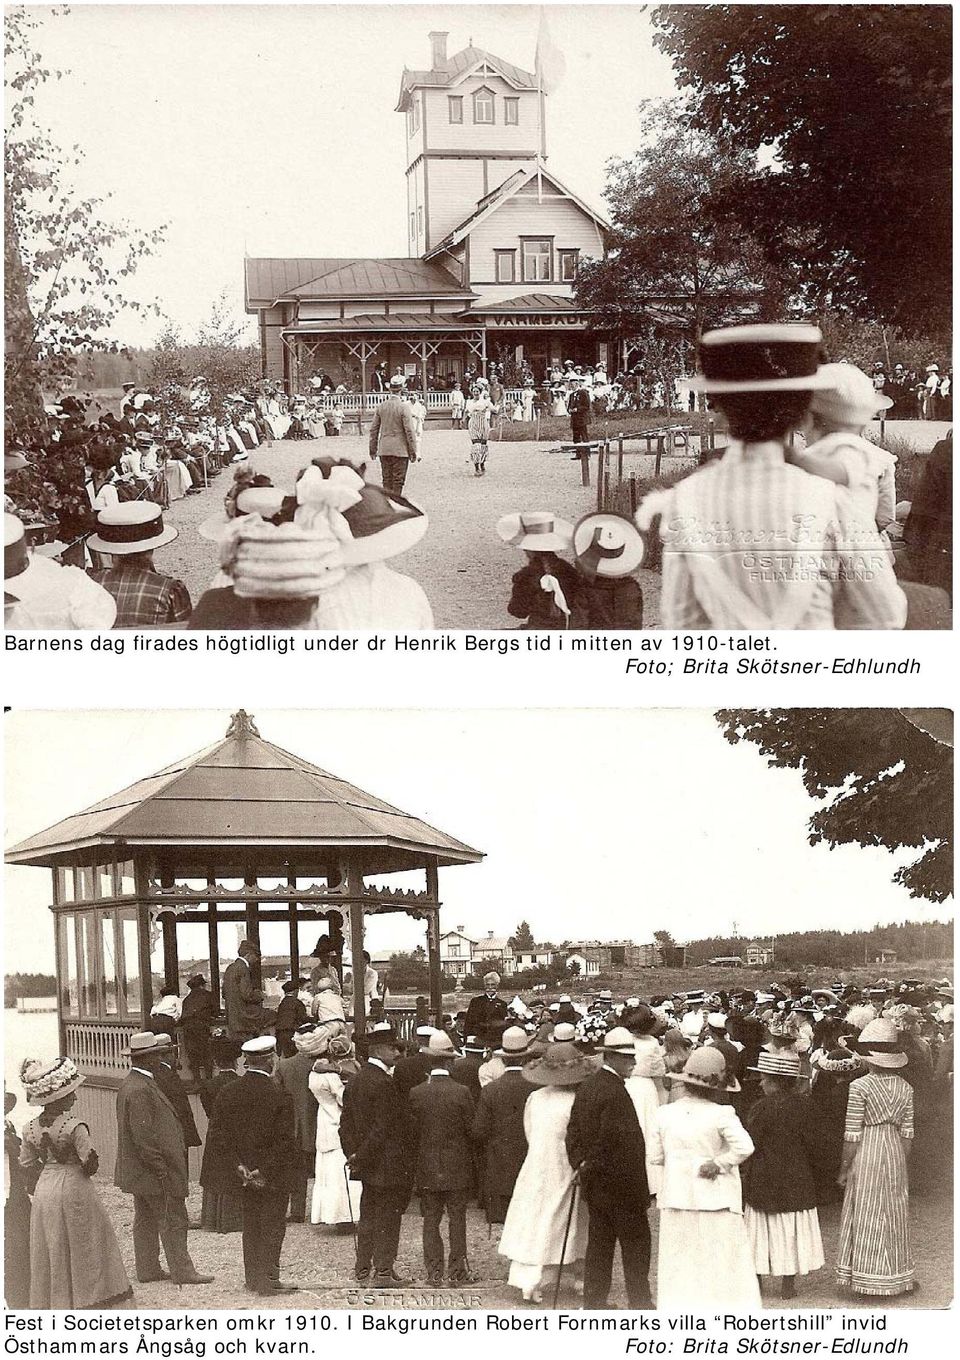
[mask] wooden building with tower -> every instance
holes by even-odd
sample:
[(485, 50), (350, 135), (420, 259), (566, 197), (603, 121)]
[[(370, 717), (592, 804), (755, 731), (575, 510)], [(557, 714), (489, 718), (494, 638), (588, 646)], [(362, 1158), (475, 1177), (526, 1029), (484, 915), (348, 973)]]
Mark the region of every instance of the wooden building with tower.
[(282, 382), (288, 392), (301, 391), (321, 369), (367, 399), (377, 364), (405, 373), (433, 409), (468, 366), (477, 371), (490, 359), (530, 365), (538, 382), (552, 363), (611, 361), (606, 342), (589, 331), (590, 315), (577, 307), (573, 287), (580, 261), (604, 255), (609, 227), (605, 220), (547, 169), (547, 101), (537, 75), (473, 45), (447, 57), (447, 33), (431, 33), (431, 67), (403, 70), (396, 109), (406, 123), (406, 259), (248, 258), (245, 262), (245, 307), (258, 318), (263, 376)]
[[(423, 923), (430, 970), (430, 1009), (438, 1025), (441, 1017), (439, 870), (482, 860), (482, 853), (261, 737), (252, 718), (242, 710), (232, 716), (226, 737), (8, 849), (7, 863), (50, 869), (61, 1053), (73, 1057), (87, 1078), (77, 1097), (82, 1116), (91, 1122), (97, 1144), (111, 1159), (114, 1146), (114, 1092), (129, 1067), (123, 1052), (132, 1033), (147, 1027), (156, 986), (166, 983), (184, 992), (179, 939), (186, 931), (190, 942), (183, 957), (202, 957), (196, 943), (205, 939), (210, 985), (219, 1006), (222, 949), (236, 955), (236, 924), (257, 945), (264, 922), (286, 926), (291, 973), (297, 975), (320, 934), (347, 943), (353, 960), (362, 959), (366, 916), (399, 911)], [(364, 988), (353, 987), (353, 1021), (358, 1032), (365, 1030)], [(420, 887), (395, 888), (382, 880), (414, 870), (420, 878)], [(159, 978), (151, 959), (160, 955)]]

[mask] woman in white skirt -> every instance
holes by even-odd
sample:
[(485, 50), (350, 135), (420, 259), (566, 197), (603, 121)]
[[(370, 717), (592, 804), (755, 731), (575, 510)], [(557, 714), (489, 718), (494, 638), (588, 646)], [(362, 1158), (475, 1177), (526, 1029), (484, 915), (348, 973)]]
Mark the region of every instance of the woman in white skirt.
[(647, 1152), (650, 1162), (661, 1167), (657, 1300), (658, 1311), (677, 1311), (691, 1307), (701, 1310), (722, 1306), (728, 1312), (760, 1308), (761, 1298), (743, 1218), (739, 1166), (753, 1152), (753, 1144), (731, 1105), (717, 1103), (715, 1097), (739, 1087), (735, 1080), (728, 1081), (724, 1056), (714, 1047), (704, 1047), (691, 1052), (681, 1072), (668, 1074), (668, 1080), (682, 1084), (682, 1097), (660, 1108)]
[(798, 1053), (782, 1050), (761, 1050), (755, 1071), (759, 1073), (762, 1096), (752, 1107), (744, 1120), (756, 1150), (744, 1170), (744, 1216), (757, 1276), (780, 1276), (782, 1299), (796, 1297), (795, 1277), (822, 1268), (824, 1259), (817, 1209), (817, 1193), (812, 1161), (815, 1150), (813, 1120), (814, 1110), (808, 1099), (797, 1091), (802, 1064)]
[(519, 1289), (525, 1302), (539, 1303), (556, 1283), (568, 1221), (570, 1226), (562, 1265), (571, 1279), (581, 1278), (587, 1238), (588, 1212), (582, 1197), (578, 1193), (571, 1218), (571, 1203), (574, 1191), (573, 1171), (566, 1152), (565, 1137), (577, 1085), (599, 1067), (599, 1059), (583, 1055), (570, 1041), (549, 1043), (543, 1056), (523, 1067), (524, 1078), (540, 1088), (527, 1099), (524, 1112), (524, 1129), (528, 1147), (506, 1215), (498, 1252), (510, 1260), (508, 1284)]
[(666, 1070), (663, 1051), (654, 1032), (664, 1024), (661, 1018), (655, 1015), (650, 1007), (636, 1000), (628, 1000), (623, 1022), (635, 1039), (635, 1068), (624, 1084), (635, 1108), (647, 1151), (646, 1169), (648, 1186), (651, 1194), (656, 1194), (660, 1186), (661, 1167), (652, 1163), (649, 1157), (650, 1140), (660, 1106), (666, 1099)]
[(339, 1128), (345, 1085), (339, 1068), (351, 1058), (351, 1044), (345, 1035), (335, 1035), (329, 1042), (326, 1056), (318, 1060), (309, 1076), (309, 1088), (318, 1104), (316, 1143), (315, 1175), (311, 1211), (311, 1223), (335, 1226), (346, 1232), (351, 1230), (359, 1216), (360, 1184), (349, 1180), (346, 1174), (346, 1162), (339, 1139)]

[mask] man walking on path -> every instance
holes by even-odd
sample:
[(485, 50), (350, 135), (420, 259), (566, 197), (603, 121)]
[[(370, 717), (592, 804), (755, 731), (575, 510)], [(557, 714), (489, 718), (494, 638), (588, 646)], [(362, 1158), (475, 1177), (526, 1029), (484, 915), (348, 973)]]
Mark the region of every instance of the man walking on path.
[[(157, 1085), (156, 1076), (161, 1057), (169, 1052), (169, 1038), (151, 1033), (132, 1034), (127, 1054), (131, 1060), (131, 1069), (118, 1088), (116, 1105), (117, 1127), (116, 1185), (134, 1198), (133, 1240), (136, 1274), (141, 1283), (170, 1279), (179, 1285), (212, 1283), (213, 1276), (198, 1274), (187, 1249), (188, 1220), (185, 1201), (188, 1190), (187, 1155), (181, 1125), (174, 1110)], [(162, 1241), (169, 1274), (160, 1269), (159, 1249)]]
[(401, 497), (409, 465), (417, 460), (417, 437), (415, 423), (409, 403), (400, 398), (406, 380), (400, 375), (390, 378), (390, 397), (376, 408), (369, 435), (369, 452), (371, 459), (381, 459), (382, 486), (388, 492)]
[(472, 1148), (471, 1139), (475, 1104), (467, 1088), (451, 1080), (450, 1069), (458, 1054), (450, 1038), (442, 1031), (434, 1031), (427, 1044), (432, 1063), (428, 1081), (415, 1086), (409, 1093), (415, 1163), (414, 1185), (419, 1192), (423, 1215), (422, 1242), (428, 1284), (439, 1285), (444, 1281), (444, 1247), (439, 1225), (445, 1208), (449, 1227), (448, 1278), (451, 1283), (466, 1284), (477, 1282), (478, 1277), (467, 1268), (466, 1207), (473, 1185)]
[(584, 1269), (584, 1308), (604, 1310), (608, 1305), (615, 1245), (619, 1240), (629, 1308), (650, 1310), (652, 1303), (649, 1285), (651, 1242), (647, 1214), (650, 1197), (645, 1168), (645, 1145), (633, 1102), (623, 1083), (635, 1067), (635, 1040), (628, 1030), (617, 1026), (605, 1034), (602, 1047), (603, 1067), (578, 1086), (566, 1133), (566, 1149), (571, 1166), (580, 1173), (580, 1182), (589, 1210), (589, 1227)]
[(380, 1288), (390, 1288), (411, 1283), (395, 1272), (402, 1217), (409, 1201), (413, 1177), (407, 1102), (390, 1074), (401, 1049), (391, 1024), (376, 1025), (366, 1036), (368, 1061), (345, 1088), (339, 1138), (353, 1178), (363, 1182), (357, 1233), (356, 1280)]
[(571, 422), (572, 443), (576, 444), (585, 443), (589, 440), (588, 422), (591, 406), (591, 399), (589, 389), (585, 381), (581, 379), (567, 397), (567, 407)]
[(293, 1293), (298, 1287), (280, 1282), (280, 1257), (285, 1233), (287, 1206), (297, 1158), (292, 1097), (274, 1079), (276, 1040), (270, 1035), (248, 1040), (242, 1047), (245, 1071), (241, 1078), (223, 1087), (214, 1103), (207, 1135), (214, 1189), (240, 1191), (242, 1206), (242, 1248), (246, 1288), (263, 1297)]

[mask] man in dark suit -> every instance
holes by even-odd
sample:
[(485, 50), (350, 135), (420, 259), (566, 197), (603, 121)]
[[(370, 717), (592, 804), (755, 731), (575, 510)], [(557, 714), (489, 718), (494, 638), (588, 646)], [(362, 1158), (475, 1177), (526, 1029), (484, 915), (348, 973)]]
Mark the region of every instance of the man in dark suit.
[(213, 1078), (213, 1066), (210, 1054), (210, 1031), (216, 1012), (213, 996), (202, 974), (197, 974), (187, 979), (187, 994), (182, 1003), (180, 1024), (182, 1028), (186, 1062), (195, 1083)]
[(357, 1254), (355, 1279), (382, 1289), (410, 1284), (394, 1268), (398, 1248), (402, 1215), (409, 1201), (413, 1177), (408, 1106), (391, 1075), (401, 1049), (391, 1024), (385, 1023), (375, 1026), (364, 1036), (368, 1057), (360, 1071), (345, 1087), (339, 1139), (352, 1176), (363, 1185), (357, 1229)]
[(407, 1096), (414, 1087), (427, 1080), (432, 1066), (432, 1060), (429, 1050), (429, 1040), (432, 1034), (436, 1032), (431, 1025), (419, 1025), (415, 1032), (418, 1045), (418, 1052), (400, 1056), (393, 1070), (393, 1078), (403, 1096)]
[(293, 1222), (304, 1222), (306, 1218), (307, 1186), (315, 1168), (318, 1104), (309, 1087), (309, 1077), (315, 1062), (321, 1051), (315, 1024), (306, 1021), (293, 1033), (294, 1056), (280, 1057), (277, 1074), (280, 1085), (292, 1099), (294, 1112), (294, 1132), (297, 1154), (289, 1197), (289, 1219)]
[(489, 1044), (494, 1041), (498, 1041), (507, 1022), (508, 1016), (508, 1005), (498, 994), (501, 979), (496, 972), (491, 971), (484, 976), (484, 992), (472, 998), (467, 1009), (464, 1032), (468, 1035), (475, 1035), (483, 1042)]
[[(197, 1273), (187, 1247), (188, 1222), (185, 1202), (188, 1189), (187, 1156), (182, 1129), (174, 1109), (156, 1082), (161, 1057), (171, 1051), (168, 1037), (142, 1032), (132, 1036), (127, 1051), (132, 1067), (118, 1089), (116, 1105), (117, 1125), (116, 1186), (134, 1197), (133, 1241), (137, 1278), (141, 1283), (169, 1279), (180, 1284), (209, 1284), (214, 1277)], [(162, 1241), (169, 1274), (161, 1270), (159, 1252)]]
[(428, 1081), (416, 1086), (409, 1095), (415, 1165), (414, 1184), (419, 1193), (423, 1215), (422, 1237), (424, 1261), (429, 1284), (439, 1285), (444, 1280), (444, 1248), (439, 1223), (446, 1208), (449, 1232), (448, 1277), (451, 1283), (472, 1284), (480, 1278), (467, 1267), (466, 1205), (473, 1186), (472, 1141), (474, 1102), (465, 1087), (451, 1080), (450, 1072), (457, 1052), (448, 1035), (436, 1030), (427, 1043), (432, 1065)]
[(524, 1112), (527, 1099), (535, 1088), (523, 1076), (523, 1063), (541, 1051), (539, 1046), (532, 1045), (523, 1028), (515, 1026), (505, 1030), (501, 1047), (497, 1052), (505, 1067), (503, 1075), (482, 1088), (473, 1122), (472, 1137), (484, 1149), (485, 1157), (482, 1180), (482, 1201), (489, 1223), (503, 1223), (519, 1172), (527, 1152), (527, 1142), (524, 1130)]
[(590, 1212), (584, 1271), (584, 1308), (606, 1309), (611, 1283), (615, 1245), (619, 1240), (628, 1302), (632, 1309), (650, 1309), (652, 1304), (648, 1281), (651, 1244), (647, 1214), (650, 1197), (645, 1168), (645, 1144), (632, 1100), (623, 1085), (635, 1066), (635, 1039), (625, 1028), (615, 1027), (604, 1036), (602, 1069), (588, 1077), (577, 1089), (565, 1139), (570, 1165), (579, 1171), (580, 1183)]
[(486, 1050), (484, 1042), (469, 1030), (463, 1045), (462, 1054), (453, 1062), (451, 1075), (454, 1080), (468, 1089), (476, 1102), (479, 1098), (481, 1089), (479, 1075), (479, 1070), (483, 1063)]
[(250, 941), (244, 940), (239, 946), (238, 957), (229, 964), (224, 973), (222, 988), (227, 1029), (230, 1037), (242, 1042), (249, 1038), (257, 1036), (273, 1022), (274, 1016), (262, 1006), (264, 993), (255, 983), (252, 970), (260, 962), (260, 952)]
[(285, 1231), (287, 1206), (296, 1159), (293, 1100), (273, 1079), (277, 1047), (272, 1035), (248, 1040), (242, 1047), (245, 1071), (239, 1080), (227, 1084), (215, 1099), (207, 1136), (211, 1183), (215, 1189), (241, 1189), (242, 1213), (242, 1247), (246, 1288), (259, 1295), (272, 1296), (295, 1292), (298, 1287), (280, 1282), (280, 1258)]

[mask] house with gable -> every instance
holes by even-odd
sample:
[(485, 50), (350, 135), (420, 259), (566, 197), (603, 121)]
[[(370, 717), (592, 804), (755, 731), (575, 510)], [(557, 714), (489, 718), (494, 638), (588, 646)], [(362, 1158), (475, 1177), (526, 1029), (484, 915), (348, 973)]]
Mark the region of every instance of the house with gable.
[(245, 307), (258, 318), (262, 373), (295, 392), (321, 369), (356, 392), (370, 393), (374, 369), (383, 362), (391, 374), (399, 370), (424, 392), (429, 409), (444, 404), (443, 394), (471, 368), (475, 371), (492, 359), (528, 364), (539, 381), (550, 365), (568, 358), (580, 363), (609, 362), (607, 342), (589, 331), (589, 314), (578, 308), (573, 287), (581, 260), (604, 256), (608, 222), (548, 170), (547, 97), (534, 74), (472, 44), (448, 58), (446, 33), (433, 32), (429, 69), (403, 69), (396, 109), (406, 124), (407, 256), (383, 259), (255, 258), (245, 260)]

